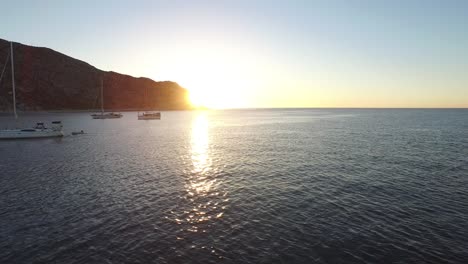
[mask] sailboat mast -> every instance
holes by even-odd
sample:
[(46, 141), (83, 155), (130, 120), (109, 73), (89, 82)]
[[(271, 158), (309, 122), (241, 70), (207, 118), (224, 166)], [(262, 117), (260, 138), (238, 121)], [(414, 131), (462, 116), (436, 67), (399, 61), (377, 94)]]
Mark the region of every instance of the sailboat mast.
[(101, 77), (101, 112), (103, 115), (104, 111), (104, 104), (103, 89), (103, 80)]
[(15, 86), (14, 68), (14, 64), (13, 47), (13, 42), (10, 42), (11, 54), (11, 62), (12, 80), (12, 87), (13, 105), (15, 119), (17, 119), (16, 104)]

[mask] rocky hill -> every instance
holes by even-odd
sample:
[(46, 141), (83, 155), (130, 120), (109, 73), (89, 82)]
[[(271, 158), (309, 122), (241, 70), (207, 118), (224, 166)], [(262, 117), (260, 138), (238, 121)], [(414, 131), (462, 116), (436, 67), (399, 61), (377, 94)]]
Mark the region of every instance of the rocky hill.
[[(106, 110), (137, 110), (142, 109), (175, 110), (190, 109), (187, 90), (181, 87), (177, 83), (168, 81), (156, 82), (147, 78), (137, 78), (119, 73), (102, 71), (87, 63), (70, 57), (47, 48), (29, 46), (14, 42), (14, 54), (17, 107), (21, 110), (85, 110), (98, 109), (100, 105), (100, 84), (102, 78), (104, 85), (104, 106)], [(10, 50), (10, 43), (0, 38), (0, 75), (6, 63), (5, 71), (0, 84), (0, 110), (12, 110), (11, 88), (11, 73), (10, 62), (7, 58)]]

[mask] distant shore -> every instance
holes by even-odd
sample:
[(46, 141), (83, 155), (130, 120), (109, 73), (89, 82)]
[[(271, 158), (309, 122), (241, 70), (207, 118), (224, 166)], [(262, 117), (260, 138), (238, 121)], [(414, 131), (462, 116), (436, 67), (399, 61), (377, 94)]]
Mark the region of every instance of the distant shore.
[[(63, 110), (36, 110), (18, 111), (18, 113), (88, 113), (101, 112), (101, 110), (99, 109), (90, 109), (80, 110), (67, 109)], [(163, 110), (159, 109), (150, 110), (132, 109), (110, 109), (103, 111), (106, 112), (136, 112), (141, 111), (139, 112), (150, 111), (158, 111), (160, 112), (165, 111), (163, 112), (170, 111), (186, 111), (199, 110), (195, 108), (190, 108), (192, 109), (167, 109)], [(10, 111), (1, 110), (0, 115), (11, 114), (13, 114), (12, 113), (11, 109)]]
[[(468, 110), (468, 107), (450, 108), (364, 108), (342, 107), (301, 107), (293, 108), (295, 107), (277, 108), (237, 108), (215, 109), (200, 107), (192, 107), (194, 108), (180, 109), (148, 109), (144, 110), (138, 109), (106, 109), (105, 112), (130, 112), (157, 111), (161, 112), (176, 111), (186, 111), (209, 110), (301, 110), (314, 109), (321, 110), (319, 109), (328, 110), (347, 110), (345, 109), (354, 110)], [(71, 109), (63, 109), (61, 110), (36, 110), (18, 111), (19, 114), (24, 113), (90, 113), (101, 112), (101, 109), (85, 109), (81, 110)], [(12, 114), (12, 110), (0, 110), (0, 116), (3, 116)]]

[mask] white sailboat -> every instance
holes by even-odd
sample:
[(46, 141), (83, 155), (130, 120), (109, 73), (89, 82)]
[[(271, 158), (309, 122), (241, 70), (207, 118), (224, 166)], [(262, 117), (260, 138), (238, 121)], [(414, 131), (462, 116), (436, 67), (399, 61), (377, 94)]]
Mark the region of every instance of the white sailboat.
[[(61, 137), (63, 136), (62, 125), (61, 121), (53, 121), (52, 124), (52, 128), (47, 128), (42, 122), (38, 122), (33, 128), (11, 129), (6, 129), (0, 130), (0, 139), (17, 139), (38, 138)], [(15, 119), (18, 119), (16, 108), (15, 80), (14, 73), (14, 61), (13, 46), (13, 42), (10, 42), (10, 56), (12, 76), (12, 85), (13, 103), (13, 107)]]
[(112, 112), (108, 113), (104, 113), (104, 105), (103, 86), (103, 81), (101, 77), (101, 113), (97, 114), (93, 114), (91, 115), (93, 119), (112, 119), (121, 118), (123, 115), (120, 113), (116, 113)]
[[(160, 120), (161, 118), (161, 114), (160, 112), (146, 111), (142, 113), (138, 112), (138, 120)], [(147, 104), (147, 97), (148, 99), (147, 93), (147, 89), (145, 89), (145, 107)], [(147, 106), (146, 108), (148, 108)]]

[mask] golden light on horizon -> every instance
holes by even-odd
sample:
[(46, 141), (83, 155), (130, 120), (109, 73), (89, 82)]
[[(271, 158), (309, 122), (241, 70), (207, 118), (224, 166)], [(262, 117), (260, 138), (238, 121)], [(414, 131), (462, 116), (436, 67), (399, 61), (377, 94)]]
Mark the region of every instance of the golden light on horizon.
[(211, 108), (238, 108), (247, 106), (247, 99), (245, 95), (246, 91), (253, 82), (239, 69), (240, 65), (229, 62), (217, 61), (206, 63), (191, 67), (192, 70), (181, 72), (181, 81), (184, 87), (189, 89), (191, 103), (195, 106), (199, 106)]
[[(196, 107), (204, 107), (217, 109), (234, 108), (241, 108), (246, 106), (245, 99), (241, 96), (243, 95), (236, 93), (235, 87), (231, 88), (227, 87), (223, 88), (219, 88), (215, 85), (207, 85), (209, 86), (202, 85), (198, 86), (192, 85), (189, 92), (190, 94), (190, 102)], [(224, 90), (217, 90), (222, 89)]]
[(250, 60), (252, 57), (242, 53), (235, 47), (229, 47), (224, 44), (218, 44), (201, 42), (197, 45), (189, 46), (182, 45), (182, 48), (176, 54), (172, 54), (171, 58), (160, 73), (178, 81), (178, 83), (189, 91), (189, 98), (191, 103), (195, 106), (219, 109), (220, 108), (240, 108), (249, 106), (249, 99), (248, 92), (254, 90), (257, 86), (256, 81), (258, 78), (255, 73), (254, 66)]

